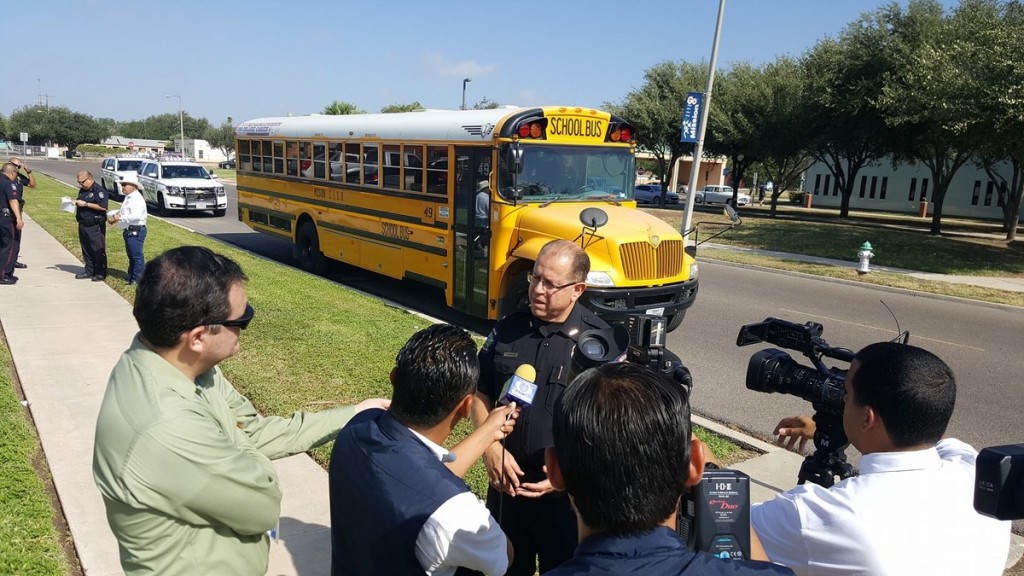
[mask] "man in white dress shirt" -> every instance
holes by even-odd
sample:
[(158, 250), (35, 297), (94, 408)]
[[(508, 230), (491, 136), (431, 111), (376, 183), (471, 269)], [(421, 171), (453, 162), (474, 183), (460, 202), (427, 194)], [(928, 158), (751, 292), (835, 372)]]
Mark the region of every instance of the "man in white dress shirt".
[[(846, 392), (843, 427), (852, 445), (862, 453), (859, 475), (842, 481), (827, 489), (809, 482), (752, 508), (751, 525), (770, 560), (791, 567), (797, 575), (948, 575), (999, 576), (1003, 571), (1009, 547), (1010, 525), (978, 514), (973, 507), (974, 474), (977, 451), (956, 439), (943, 439), (955, 403), (956, 385), (952, 371), (941, 359), (918, 347), (884, 341), (867, 346), (856, 354), (844, 383)], [(775, 430), (782, 442), (801, 446), (814, 435), (814, 425), (807, 416), (784, 419)]]
[(108, 219), (111, 224), (118, 223), (122, 229), (128, 258), (127, 283), (131, 286), (136, 286), (140, 279), (145, 265), (144, 254), (144, 244), (147, 233), (146, 223), (148, 214), (147, 205), (141, 194), (141, 186), (135, 174), (129, 174), (121, 178), (121, 183), (124, 199), (118, 212)]

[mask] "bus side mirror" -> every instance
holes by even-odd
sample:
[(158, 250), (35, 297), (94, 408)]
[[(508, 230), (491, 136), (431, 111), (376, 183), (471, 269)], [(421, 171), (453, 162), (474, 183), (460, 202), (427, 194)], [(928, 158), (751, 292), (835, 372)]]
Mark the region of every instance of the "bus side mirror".
[(506, 160), (507, 165), (510, 171), (515, 174), (521, 174), (523, 170), (523, 151), (518, 142), (515, 142), (507, 148), (508, 152)]

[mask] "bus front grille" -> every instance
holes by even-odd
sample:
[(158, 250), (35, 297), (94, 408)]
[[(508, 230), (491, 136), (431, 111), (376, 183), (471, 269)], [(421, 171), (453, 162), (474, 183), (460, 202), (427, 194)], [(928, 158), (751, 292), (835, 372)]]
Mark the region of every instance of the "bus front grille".
[(671, 277), (678, 275), (682, 269), (683, 257), (683, 240), (662, 241), (657, 248), (646, 241), (629, 243), (621, 245), (619, 251), (624, 273), (628, 280), (653, 280)]

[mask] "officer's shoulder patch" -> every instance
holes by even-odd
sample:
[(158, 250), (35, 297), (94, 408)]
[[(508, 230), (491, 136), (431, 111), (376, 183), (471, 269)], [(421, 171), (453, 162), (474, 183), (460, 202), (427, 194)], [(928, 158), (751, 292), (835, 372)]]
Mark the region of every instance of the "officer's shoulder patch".
[(103, 192), (99, 192), (98, 195), (99, 198), (102, 199), (104, 198), (104, 194)]

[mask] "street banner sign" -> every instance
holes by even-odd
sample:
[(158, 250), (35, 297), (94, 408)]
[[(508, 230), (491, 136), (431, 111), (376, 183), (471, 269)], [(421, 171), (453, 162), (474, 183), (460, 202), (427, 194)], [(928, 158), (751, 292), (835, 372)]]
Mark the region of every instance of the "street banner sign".
[(700, 117), (703, 104), (703, 93), (697, 92), (691, 92), (687, 96), (682, 117), (681, 134), (680, 142), (696, 143), (698, 141)]

